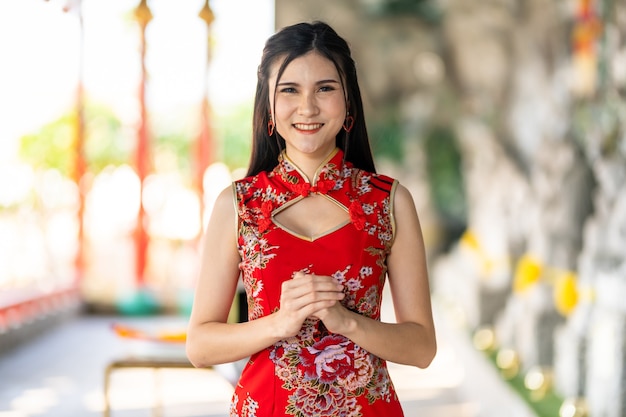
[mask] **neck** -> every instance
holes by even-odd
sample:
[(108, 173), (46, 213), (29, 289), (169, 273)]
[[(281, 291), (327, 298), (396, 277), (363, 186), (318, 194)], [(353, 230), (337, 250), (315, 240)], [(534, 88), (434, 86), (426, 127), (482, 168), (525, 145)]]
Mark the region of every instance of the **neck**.
[(313, 182), (316, 175), (321, 166), (324, 164), (334, 156), (338, 148), (333, 148), (331, 151), (321, 156), (317, 155), (297, 153), (290, 153), (286, 151), (287, 158), (306, 176), (309, 182)]

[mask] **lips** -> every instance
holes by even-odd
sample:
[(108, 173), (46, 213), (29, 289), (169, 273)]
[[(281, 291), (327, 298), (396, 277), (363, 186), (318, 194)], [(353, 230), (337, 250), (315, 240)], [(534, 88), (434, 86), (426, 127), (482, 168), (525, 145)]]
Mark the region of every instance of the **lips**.
[(323, 123), (315, 123), (309, 124), (297, 123), (293, 125), (296, 129), (303, 131), (313, 131), (318, 130), (323, 127)]

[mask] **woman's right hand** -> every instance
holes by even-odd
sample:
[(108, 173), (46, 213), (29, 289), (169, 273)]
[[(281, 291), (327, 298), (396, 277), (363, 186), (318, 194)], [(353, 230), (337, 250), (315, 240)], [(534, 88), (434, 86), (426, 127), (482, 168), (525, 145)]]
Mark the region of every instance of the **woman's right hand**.
[(344, 298), (343, 286), (337, 283), (332, 277), (296, 272), (292, 279), (284, 281), (281, 288), (280, 305), (279, 311), (275, 313), (278, 324), (278, 330), (279, 337), (284, 338), (292, 337), (298, 334), (304, 321), (309, 317), (314, 316), (316, 312), (332, 307), (338, 302)]

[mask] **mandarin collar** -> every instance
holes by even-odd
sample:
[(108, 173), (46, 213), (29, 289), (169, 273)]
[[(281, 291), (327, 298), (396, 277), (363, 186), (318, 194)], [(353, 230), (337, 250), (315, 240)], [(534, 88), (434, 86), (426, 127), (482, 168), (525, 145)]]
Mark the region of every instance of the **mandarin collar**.
[(326, 193), (335, 188), (343, 170), (343, 153), (341, 149), (335, 148), (320, 165), (317, 169), (311, 183), (304, 173), (287, 155), (283, 150), (279, 156), (279, 162), (275, 170), (278, 177), (281, 178), (287, 187), (300, 194), (307, 195), (311, 192)]

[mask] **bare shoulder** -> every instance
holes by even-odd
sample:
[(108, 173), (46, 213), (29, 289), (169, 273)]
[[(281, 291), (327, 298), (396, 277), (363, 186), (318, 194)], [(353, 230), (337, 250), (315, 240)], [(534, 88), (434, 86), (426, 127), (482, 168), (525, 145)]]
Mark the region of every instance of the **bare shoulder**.
[(416, 243), (421, 244), (422, 239), (420, 222), (412, 194), (406, 187), (398, 183), (395, 191), (393, 208), (394, 234), (394, 246), (396, 249), (407, 244), (412, 245)]
[(222, 190), (216, 199), (213, 205), (206, 231), (206, 239), (217, 239), (219, 240), (235, 233), (236, 216), (234, 191), (232, 185)]
[(394, 213), (397, 217), (399, 215), (401, 216), (416, 215), (416, 209), (413, 197), (411, 193), (405, 186), (400, 183), (397, 183), (394, 198)]
[(236, 212), (234, 204), (234, 195), (232, 187), (228, 187), (220, 192), (215, 201), (212, 209), (208, 223), (204, 232), (203, 241), (202, 259), (203, 269), (210, 268), (213, 272), (202, 275), (211, 276), (215, 276), (215, 271), (221, 268), (227, 269), (231, 273), (233, 268), (232, 265), (236, 265), (239, 260), (239, 255), (237, 249), (237, 221)]
[(235, 199), (234, 190), (232, 184), (222, 190), (216, 199), (215, 204), (214, 202), (213, 212), (217, 214), (225, 214), (229, 213), (233, 214), (235, 206)]

